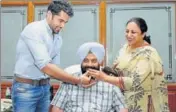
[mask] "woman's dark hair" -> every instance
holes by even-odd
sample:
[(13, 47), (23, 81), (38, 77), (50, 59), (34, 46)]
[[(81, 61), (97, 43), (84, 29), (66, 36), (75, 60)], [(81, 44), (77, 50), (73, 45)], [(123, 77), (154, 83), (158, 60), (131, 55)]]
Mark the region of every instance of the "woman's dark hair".
[(59, 1), (54, 1), (50, 3), (48, 7), (48, 11), (52, 11), (50, 12), (54, 15), (58, 15), (61, 11), (63, 11), (68, 14), (68, 16), (72, 17), (74, 15), (73, 10), (71, 6), (72, 5), (67, 2), (63, 0), (57, 0)]
[[(137, 24), (141, 31), (143, 33), (147, 32), (148, 28), (148, 27), (145, 20), (143, 18), (137, 17), (133, 17), (135, 18), (132, 18), (128, 21), (126, 25), (131, 22), (135, 22)], [(150, 36), (145, 35), (143, 39), (149, 43), (150, 45), (151, 43)]]

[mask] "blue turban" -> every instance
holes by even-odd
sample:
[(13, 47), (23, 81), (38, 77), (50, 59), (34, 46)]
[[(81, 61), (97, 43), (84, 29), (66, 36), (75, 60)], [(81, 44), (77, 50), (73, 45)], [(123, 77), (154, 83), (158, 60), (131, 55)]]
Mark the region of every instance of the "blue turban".
[(87, 56), (89, 52), (93, 53), (97, 58), (97, 59), (100, 64), (103, 60), (105, 55), (105, 51), (104, 46), (96, 42), (88, 42), (83, 44), (79, 47), (79, 48), (77, 52), (77, 54), (80, 58), (80, 62), (82, 63), (82, 62), (86, 56)]

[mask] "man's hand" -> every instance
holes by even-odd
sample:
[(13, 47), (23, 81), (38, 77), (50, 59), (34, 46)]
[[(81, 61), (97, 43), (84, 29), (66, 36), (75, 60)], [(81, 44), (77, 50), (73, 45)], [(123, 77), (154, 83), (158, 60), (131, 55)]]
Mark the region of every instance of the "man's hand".
[(88, 76), (88, 72), (84, 73), (84, 74), (80, 76), (80, 85), (86, 85), (90, 84), (91, 77)]
[(89, 69), (88, 71), (88, 75), (95, 78), (95, 79), (104, 81), (104, 80), (107, 75), (107, 74), (104, 73), (104, 72), (92, 69)]
[[(87, 71), (86, 73), (85, 73), (80, 77), (81, 83), (80, 85), (85, 88), (91, 87), (92, 86), (96, 84), (97, 82), (97, 80), (91, 79), (91, 75), (90, 77)], [(83, 81), (84, 81), (84, 82), (83, 83)], [(88, 82), (87, 83), (87, 81), (88, 81)]]
[(49, 112), (65, 112), (63, 110), (56, 106), (50, 105), (50, 109)]
[(85, 85), (81, 85), (83, 86), (81, 87), (88, 88), (96, 84), (97, 82), (97, 80), (91, 79), (89, 84)]

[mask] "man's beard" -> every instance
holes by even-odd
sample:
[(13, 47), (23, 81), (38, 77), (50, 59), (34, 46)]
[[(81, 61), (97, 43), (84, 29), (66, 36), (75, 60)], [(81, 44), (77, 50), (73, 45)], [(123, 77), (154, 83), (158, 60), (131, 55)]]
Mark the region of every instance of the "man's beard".
[(54, 35), (55, 34), (59, 34), (60, 32), (61, 31), (57, 32), (55, 32), (54, 29), (52, 34)]
[(100, 70), (100, 66), (98, 64), (97, 68), (96, 66), (82, 66), (81, 64), (81, 70), (83, 75), (88, 69), (92, 69), (100, 71), (98, 70)]

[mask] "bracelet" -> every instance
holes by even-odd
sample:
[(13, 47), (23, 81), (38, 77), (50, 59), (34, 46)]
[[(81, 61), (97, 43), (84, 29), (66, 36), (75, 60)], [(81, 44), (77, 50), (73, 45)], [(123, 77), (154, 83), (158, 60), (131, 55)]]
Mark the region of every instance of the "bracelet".
[(118, 81), (117, 84), (118, 84), (120, 89), (122, 89), (122, 82), (121, 77), (118, 77)]
[(124, 83), (122, 77), (120, 75), (119, 79), (120, 77), (120, 81), (121, 89), (124, 90)]

